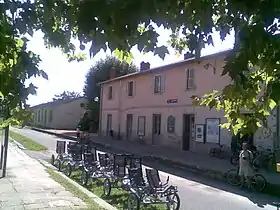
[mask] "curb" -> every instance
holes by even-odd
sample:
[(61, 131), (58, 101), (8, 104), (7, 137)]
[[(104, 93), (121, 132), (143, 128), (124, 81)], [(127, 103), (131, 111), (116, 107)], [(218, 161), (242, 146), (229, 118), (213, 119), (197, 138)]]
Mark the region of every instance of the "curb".
[(55, 173), (59, 174), (61, 176), (84, 193), (96, 203), (101, 207), (107, 210), (117, 210), (117, 209), (105, 201), (83, 187), (76, 182), (71, 179), (62, 173), (58, 171), (57, 170), (54, 166), (47, 162), (41, 159), (37, 160), (44, 166), (53, 169)]
[(57, 136), (61, 138), (72, 140), (77, 140), (77, 138), (75, 137), (70, 136), (62, 134), (54, 133), (55, 132), (50, 132), (45, 130), (32, 127), (31, 130), (32, 130), (48, 134)]
[(12, 140), (12, 142), (9, 142), (15, 144), (19, 149), (23, 150), (27, 150), (23, 145), (19, 143), (14, 139), (10, 137), (8, 138)]

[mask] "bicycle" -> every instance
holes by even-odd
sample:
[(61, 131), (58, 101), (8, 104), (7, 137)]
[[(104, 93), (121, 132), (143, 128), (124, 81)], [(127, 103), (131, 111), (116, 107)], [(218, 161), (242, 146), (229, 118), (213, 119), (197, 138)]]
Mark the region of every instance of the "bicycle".
[(209, 151), (209, 155), (210, 157), (214, 157), (218, 158), (223, 159), (227, 157), (227, 153), (225, 147), (226, 149), (226, 145), (219, 145), (219, 147), (211, 148)]
[(277, 150), (265, 149), (267, 150), (262, 150), (260, 153), (259, 151), (253, 161), (253, 167), (255, 171), (256, 171), (263, 167), (267, 170), (272, 169), (270, 168), (276, 169), (276, 159), (275, 154)]
[[(238, 186), (243, 187), (246, 182), (246, 180), (245, 178), (243, 183), (239, 174), (239, 168), (237, 169), (230, 169), (227, 173), (226, 171), (226, 176), (227, 182), (233, 186)], [(251, 187), (254, 191), (261, 192), (266, 188), (267, 183), (266, 179), (260, 174), (256, 173), (251, 177)]]

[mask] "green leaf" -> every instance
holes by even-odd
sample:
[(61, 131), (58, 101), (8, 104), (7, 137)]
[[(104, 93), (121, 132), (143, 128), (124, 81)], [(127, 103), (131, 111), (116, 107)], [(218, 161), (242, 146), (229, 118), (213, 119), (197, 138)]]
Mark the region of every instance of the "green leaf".
[(2, 92), (0, 90), (0, 99), (4, 99), (4, 96)]
[(114, 56), (115, 56), (121, 61), (125, 60), (124, 59), (124, 52), (121, 50), (117, 49), (113, 52)]
[(46, 72), (42, 70), (40, 70), (40, 74), (44, 79), (48, 80), (48, 76)]
[(277, 105), (275, 101), (272, 99), (270, 99), (269, 104), (270, 109), (273, 110), (276, 106)]
[(30, 94), (35, 95), (36, 93), (36, 91), (37, 87), (36, 87), (31, 83), (30, 82), (28, 89), (27, 87), (27, 92)]
[(230, 129), (231, 123), (225, 123), (221, 125), (221, 129), (222, 128)]
[(154, 54), (159, 56), (160, 58), (164, 60), (164, 59), (167, 53), (168, 55), (169, 52), (166, 46), (162, 46), (160, 47), (156, 47), (154, 51)]

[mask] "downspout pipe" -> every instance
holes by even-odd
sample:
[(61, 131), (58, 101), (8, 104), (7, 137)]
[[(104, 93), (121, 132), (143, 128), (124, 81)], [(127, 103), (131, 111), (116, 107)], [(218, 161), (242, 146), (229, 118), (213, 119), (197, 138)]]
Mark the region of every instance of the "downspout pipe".
[(122, 92), (122, 80), (119, 80), (119, 92), (118, 107), (118, 140), (121, 140), (121, 108), (122, 102), (121, 104), (122, 98), (121, 99), (122, 94), (121, 96)]
[(100, 96), (99, 101), (100, 99), (99, 115), (99, 130), (98, 128), (99, 132), (98, 135), (101, 136), (102, 136), (102, 113), (103, 99), (103, 85), (101, 85), (100, 88)]

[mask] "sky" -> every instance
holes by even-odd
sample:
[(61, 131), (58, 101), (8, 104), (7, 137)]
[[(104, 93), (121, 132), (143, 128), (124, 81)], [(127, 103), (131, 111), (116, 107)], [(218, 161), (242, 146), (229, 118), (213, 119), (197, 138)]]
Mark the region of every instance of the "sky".
[[(65, 55), (59, 49), (55, 48), (50, 49), (45, 47), (42, 32), (36, 32), (28, 44), (28, 49), (40, 55), (42, 61), (41, 61), (39, 68), (48, 74), (48, 80), (38, 77), (26, 81), (26, 86), (31, 82), (38, 87), (36, 95), (29, 95), (27, 103), (32, 106), (50, 101), (51, 101), (55, 94), (61, 93), (64, 91), (74, 91), (82, 94), (86, 74), (91, 66), (98, 60), (106, 57), (106, 55), (110, 54), (110, 51), (105, 52), (102, 50), (93, 58), (80, 62), (73, 61), (69, 63)], [(169, 48), (170, 54), (166, 56), (164, 60), (157, 56), (153, 56), (153, 53), (141, 54), (135, 46), (132, 51), (134, 58), (134, 62), (139, 68), (141, 61), (150, 62), (151, 68), (160, 66), (183, 60), (183, 55), (177, 56), (174, 50), (170, 49)], [(232, 48), (234, 43), (234, 37), (232, 33), (222, 43), (217, 32), (212, 35), (215, 46), (208, 46), (202, 50), (202, 55), (207, 55)], [(160, 35), (158, 39), (159, 45), (167, 45), (167, 41), (169, 40), (170, 32), (162, 27), (161, 27), (156, 29)], [(74, 40), (74, 44), (78, 47), (80, 42)], [(82, 52), (88, 53), (89, 46)]]

